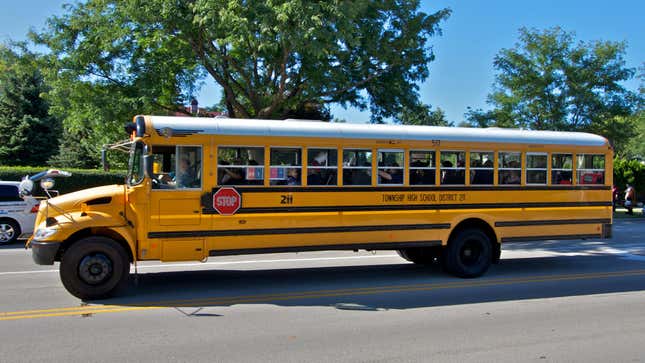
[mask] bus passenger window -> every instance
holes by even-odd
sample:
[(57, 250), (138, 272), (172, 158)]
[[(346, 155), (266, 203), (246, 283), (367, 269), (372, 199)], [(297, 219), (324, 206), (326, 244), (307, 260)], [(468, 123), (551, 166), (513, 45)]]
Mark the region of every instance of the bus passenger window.
[(201, 163), (202, 159), (201, 151), (201, 147), (187, 146), (160, 146), (152, 145), (153, 161), (153, 174), (152, 189), (186, 189), (201, 188), (201, 173), (202, 167)]
[(465, 185), (465, 152), (461, 151), (442, 151), (440, 155), (441, 159), (441, 185)]
[(499, 184), (504, 185), (517, 185), (521, 184), (521, 152), (500, 152), (498, 160), (499, 164), (499, 173), (498, 180)]
[(371, 150), (367, 149), (347, 149), (343, 151), (343, 185), (371, 185), (371, 176), (372, 154)]
[(526, 167), (526, 184), (534, 184), (543, 185), (547, 183), (547, 153), (527, 153), (526, 158), (527, 162)]
[(264, 181), (264, 147), (234, 147), (226, 146), (218, 148), (218, 165), (217, 167), (218, 185), (263, 185)]
[(410, 185), (435, 185), (435, 177), (436, 169), (435, 152), (431, 150), (429, 151), (410, 150), (410, 154), (409, 175)]
[(325, 185), (329, 185), (333, 186), (337, 185), (337, 179), (338, 169), (337, 164), (338, 158), (337, 149), (307, 149), (307, 185), (318, 186)]
[(270, 153), (270, 185), (301, 185), (301, 170), (302, 166), (301, 159), (301, 149), (297, 148), (273, 148), (272, 146)]
[(577, 157), (577, 169), (576, 171), (578, 184), (604, 184), (604, 176), (605, 160), (604, 155), (579, 154)]
[(470, 152), (470, 179), (471, 185), (494, 185), (494, 152)]
[(553, 153), (551, 157), (552, 162), (551, 167), (552, 167), (551, 178), (551, 185), (565, 184), (569, 185), (572, 184), (572, 154), (559, 154)]
[(393, 150), (383, 151), (379, 150), (378, 157), (379, 157), (378, 168), (378, 184), (401, 185), (403, 184), (404, 161), (404, 154), (403, 150)]

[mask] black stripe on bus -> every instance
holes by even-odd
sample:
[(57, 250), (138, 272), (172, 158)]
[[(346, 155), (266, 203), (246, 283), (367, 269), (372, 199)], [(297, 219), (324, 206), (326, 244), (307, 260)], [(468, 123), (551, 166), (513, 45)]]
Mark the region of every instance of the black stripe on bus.
[(579, 224), (610, 224), (612, 219), (564, 219), (562, 220), (539, 220), (517, 221), (507, 221), (495, 222), (495, 227), (506, 227), (529, 226), (559, 225), (568, 224), (566, 225)]
[(216, 256), (250, 254), (278, 253), (291, 252), (303, 252), (314, 251), (337, 250), (387, 250), (407, 248), (430, 247), (435, 247), (443, 245), (441, 241), (438, 240), (434, 241), (425, 241), (395, 242), (373, 243), (342, 244), (330, 245), (305, 246), (287, 247), (263, 248), (236, 249), (228, 250), (209, 250), (209, 256)]
[[(414, 192), (437, 191), (551, 191), (562, 190), (566, 191), (575, 190), (611, 190), (611, 186), (599, 185), (578, 185), (574, 186), (570, 185), (542, 186), (516, 186), (512, 185), (504, 186), (462, 186), (447, 185), (443, 186), (380, 186), (376, 187), (366, 186), (345, 186), (341, 187), (333, 186), (298, 186), (294, 187), (284, 186), (259, 187), (231, 186), (241, 193), (287, 193), (310, 192)], [(215, 191), (220, 187), (217, 187), (213, 189)]]
[(148, 238), (170, 238), (193, 237), (210, 237), (233, 236), (265, 235), (288, 234), (334, 233), (353, 232), (388, 231), (427, 229), (450, 229), (451, 225), (448, 223), (441, 224), (420, 224), (398, 225), (351, 226), (341, 227), (316, 227), (294, 228), (256, 229), (220, 230), (188, 231), (150, 232), (148, 232)]
[[(266, 207), (244, 208), (239, 209), (237, 214), (248, 213), (287, 213), (310, 212), (337, 212), (360, 211), (384, 211), (407, 210), (431, 210), (476, 209), (524, 208), (554, 208), (577, 207), (601, 207), (612, 206), (612, 202), (561, 202), (557, 203), (551, 202), (536, 202), (532, 203), (491, 203), (469, 204), (430, 204), (386, 205), (343, 206), (318, 206), (296, 207)], [(217, 214), (217, 211), (211, 208), (203, 208), (202, 214)]]
[(501, 239), (502, 243), (523, 242), (527, 242), (545, 240), (566, 240), (583, 239), (602, 238), (601, 234), (577, 234), (573, 235), (562, 235), (540, 236), (513, 237), (505, 237)]

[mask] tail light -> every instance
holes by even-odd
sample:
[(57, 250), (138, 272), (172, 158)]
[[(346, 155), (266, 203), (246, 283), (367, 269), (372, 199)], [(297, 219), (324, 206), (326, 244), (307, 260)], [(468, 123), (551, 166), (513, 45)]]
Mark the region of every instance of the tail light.
[(31, 208), (30, 213), (37, 213), (39, 209), (39, 205), (41, 204), (37, 204), (35, 205)]

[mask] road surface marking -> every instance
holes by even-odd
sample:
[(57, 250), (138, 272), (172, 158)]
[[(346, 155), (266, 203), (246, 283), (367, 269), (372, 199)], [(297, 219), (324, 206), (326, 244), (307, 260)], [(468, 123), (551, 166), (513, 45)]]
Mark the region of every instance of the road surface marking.
[(15, 320), (51, 317), (86, 315), (132, 311), (153, 310), (175, 307), (182, 307), (230, 305), (249, 303), (267, 303), (279, 301), (344, 296), (423, 291), (458, 288), (499, 286), (515, 284), (581, 280), (604, 278), (639, 276), (645, 275), (645, 269), (609, 272), (535, 276), (531, 277), (472, 280), (455, 282), (420, 284), (384, 286), (344, 289), (310, 291), (225, 297), (226, 296), (204, 298), (134, 303), (129, 305), (86, 305), (82, 306), (8, 312), (0, 312), (0, 320)]

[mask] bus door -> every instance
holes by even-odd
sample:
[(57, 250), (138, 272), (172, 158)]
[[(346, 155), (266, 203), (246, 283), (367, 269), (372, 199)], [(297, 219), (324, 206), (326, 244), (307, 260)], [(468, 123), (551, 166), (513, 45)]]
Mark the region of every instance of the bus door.
[(201, 197), (203, 186), (203, 155), (201, 146), (152, 146), (152, 151), (154, 157), (152, 189), (150, 195), (149, 231), (153, 233), (158, 232), (169, 236), (161, 239), (162, 245), (161, 260), (199, 260), (203, 258), (203, 237), (198, 237), (198, 232), (210, 229), (210, 217), (202, 216)]

